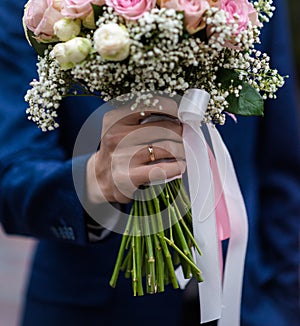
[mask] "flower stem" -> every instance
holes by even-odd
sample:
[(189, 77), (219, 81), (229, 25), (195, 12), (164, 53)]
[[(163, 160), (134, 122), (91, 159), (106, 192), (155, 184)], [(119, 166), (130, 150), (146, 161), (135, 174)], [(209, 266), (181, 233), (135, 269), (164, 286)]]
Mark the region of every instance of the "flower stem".
[(129, 233), (131, 225), (132, 215), (130, 215), (128, 221), (126, 228), (122, 237), (121, 243), (115, 266), (114, 269), (110, 282), (111, 287), (115, 287), (117, 282), (118, 277), (122, 263), (123, 258), (128, 237), (129, 237)]
[[(172, 257), (169, 251), (167, 244), (165, 240), (164, 229), (161, 216), (160, 209), (158, 206), (157, 202), (153, 202), (156, 214), (157, 214), (158, 228), (158, 230), (160, 230), (157, 234), (160, 240), (160, 244), (164, 255), (165, 256), (166, 264), (167, 265), (170, 279), (174, 288), (178, 288), (179, 287), (176, 276), (173, 263), (172, 261)], [(149, 187), (151, 188), (152, 195), (155, 196), (155, 192), (153, 188)]]
[[(147, 253), (147, 260), (146, 264), (148, 265), (148, 273), (146, 277), (146, 281), (148, 286), (149, 293), (155, 293), (156, 286), (155, 285), (156, 281), (155, 274), (155, 260), (152, 242), (150, 228), (149, 220), (144, 220), (143, 226), (144, 225), (146, 249)], [(144, 207), (144, 212), (148, 212), (150, 216), (155, 212), (151, 211), (151, 207), (149, 204), (151, 201), (144, 202), (146, 201), (142, 200), (142, 203)]]

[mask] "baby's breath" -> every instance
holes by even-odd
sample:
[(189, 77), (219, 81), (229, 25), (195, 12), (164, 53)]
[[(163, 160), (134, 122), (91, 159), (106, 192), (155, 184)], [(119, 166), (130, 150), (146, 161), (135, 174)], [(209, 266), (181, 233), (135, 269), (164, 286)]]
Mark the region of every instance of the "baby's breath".
[[(110, 23), (115, 23), (126, 28), (131, 41), (130, 50), (128, 58), (122, 61), (106, 61), (96, 51), (92, 51), (86, 59), (81, 63), (68, 70), (62, 70), (58, 63), (50, 55), (50, 50), (46, 52), (44, 57), (39, 57), (38, 68), (39, 80), (33, 80), (25, 98), (29, 105), (27, 112), (30, 119), (37, 123), (42, 130), (51, 130), (57, 127), (57, 110), (63, 97), (72, 93), (72, 86), (77, 83), (84, 85), (85, 91), (90, 94), (101, 93), (102, 98), (107, 101), (129, 93), (138, 100), (133, 109), (142, 101), (146, 106), (150, 98), (143, 96), (152, 91), (183, 95), (189, 88), (198, 88), (203, 89), (210, 93), (210, 100), (204, 121), (219, 124), (225, 123), (225, 111), (229, 108), (228, 96), (233, 95), (238, 97), (242, 89), (242, 83), (246, 82), (255, 88), (265, 98), (274, 98), (277, 89), (283, 85), (284, 79), (278, 72), (270, 67), (270, 58), (265, 54), (255, 49), (255, 44), (259, 43), (260, 27), (249, 24), (244, 30), (240, 30), (236, 20), (230, 21), (228, 15), (225, 11), (215, 8), (208, 9), (203, 18), (207, 28), (194, 35), (188, 34), (184, 27), (184, 14), (171, 9), (155, 8), (143, 15), (140, 19), (133, 21), (126, 21), (109, 7), (104, 6), (102, 15), (96, 23), (97, 28)], [(260, 20), (265, 23), (274, 11), (271, 0), (258, 0), (253, 4), (259, 13)], [(233, 83), (224, 90), (217, 79), (224, 69), (237, 71), (240, 83)], [(93, 42), (93, 29), (84, 35)], [(240, 19), (236, 14), (235, 19)]]
[(59, 126), (55, 119), (57, 118), (57, 109), (59, 108), (61, 100), (69, 93), (69, 88), (70, 78), (68, 72), (62, 71), (59, 65), (56, 61), (50, 59), (47, 51), (45, 57), (39, 57), (37, 65), (38, 69), (39, 80), (34, 80), (30, 83), (31, 89), (27, 91), (25, 99), (29, 104), (29, 108), (25, 111), (28, 115), (28, 119), (34, 121), (43, 131), (52, 130)]

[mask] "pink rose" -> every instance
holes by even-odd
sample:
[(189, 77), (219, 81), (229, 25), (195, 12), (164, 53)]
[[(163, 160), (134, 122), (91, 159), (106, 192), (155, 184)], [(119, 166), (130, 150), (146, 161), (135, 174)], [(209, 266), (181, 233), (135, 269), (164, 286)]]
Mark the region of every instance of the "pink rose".
[(252, 3), (248, 2), (248, 15), (249, 19), (254, 27), (255, 26), (261, 27), (263, 26), (261, 22), (259, 21), (258, 14), (257, 10), (254, 7)]
[[(251, 3), (247, 0), (220, 0), (220, 3), (219, 8), (225, 11), (229, 14), (229, 22), (234, 22), (238, 24), (238, 30), (241, 31), (246, 30), (249, 22), (249, 21), (255, 26), (261, 26), (261, 24), (258, 19), (258, 14), (257, 12)], [(238, 14), (239, 18), (238, 19), (234, 16)]]
[(160, 0), (160, 6), (166, 8), (170, 9), (174, 9), (177, 11), (184, 11), (184, 18), (185, 26), (187, 30), (190, 34), (193, 34), (205, 27), (205, 23), (203, 21), (203, 15), (206, 10), (210, 8), (209, 3), (205, 0)]
[(66, 17), (75, 19), (76, 18), (84, 18), (88, 16), (92, 11), (92, 4), (96, 5), (101, 6), (105, 4), (105, 0), (62, 0), (61, 4), (62, 8), (62, 14)]
[(27, 28), (32, 31), (39, 41), (48, 41), (54, 38), (54, 31), (53, 27), (55, 23), (63, 17), (58, 7), (56, 2), (52, 0), (29, 0), (25, 7), (24, 16), (24, 23)]
[(106, 4), (111, 7), (113, 7), (116, 12), (123, 17), (129, 20), (135, 20), (141, 17), (145, 12), (149, 11), (154, 8), (156, 4), (156, 0), (106, 0)]

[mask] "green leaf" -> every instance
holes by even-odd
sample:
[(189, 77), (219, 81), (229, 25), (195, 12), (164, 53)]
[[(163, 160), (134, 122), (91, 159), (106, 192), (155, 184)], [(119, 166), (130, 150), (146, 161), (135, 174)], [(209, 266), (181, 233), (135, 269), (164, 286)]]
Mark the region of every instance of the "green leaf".
[(230, 94), (227, 98), (228, 103), (229, 101), (229, 107), (227, 111), (234, 114), (245, 116), (264, 116), (264, 103), (263, 99), (257, 90), (252, 86), (246, 82), (239, 80), (239, 74), (233, 70), (226, 69), (222, 69), (216, 81), (222, 84), (222, 89), (226, 89), (231, 85), (235, 86), (240, 85), (243, 87), (238, 98), (234, 94)]
[(228, 69), (220, 69), (219, 74), (218, 72), (217, 82), (222, 84), (222, 88), (225, 89), (229, 87), (232, 83), (236, 87), (239, 83), (240, 82), (238, 77), (239, 77), (238, 73), (236, 71)]
[(95, 24), (102, 15), (103, 17), (103, 10), (104, 12), (103, 6), (99, 6), (94, 4), (91, 4), (93, 9), (94, 17)]
[(242, 89), (240, 93), (239, 98), (231, 94), (228, 99), (229, 105), (228, 112), (244, 116), (264, 116), (264, 102), (261, 96), (252, 86), (245, 82), (242, 82)]
[(49, 44), (50, 43), (46, 43), (38, 42), (33, 32), (28, 29), (26, 31), (26, 35), (31, 45), (35, 50), (38, 54), (40, 56), (44, 56), (44, 51), (48, 48)]

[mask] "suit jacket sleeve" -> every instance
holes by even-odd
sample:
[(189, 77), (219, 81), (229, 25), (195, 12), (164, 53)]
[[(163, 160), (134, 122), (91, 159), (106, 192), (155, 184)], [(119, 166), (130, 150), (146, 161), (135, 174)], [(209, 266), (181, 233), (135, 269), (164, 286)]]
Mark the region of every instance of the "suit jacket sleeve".
[[(87, 237), (84, 219), (84, 212), (74, 189), (72, 175), (72, 162), (68, 159), (61, 142), (59, 131), (45, 133), (41, 132), (34, 123), (27, 121), (25, 111), (28, 104), (23, 100), (29, 83), (36, 75), (36, 56), (34, 51), (26, 42), (22, 28), (22, 1), (3, 0), (0, 12), (0, 22), (5, 28), (0, 28), (0, 69), (1, 73), (0, 84), (0, 219), (6, 232), (43, 238), (59, 239), (80, 244), (86, 243)], [(87, 155), (75, 159), (74, 164), (75, 168), (82, 177), (84, 187), (85, 170)]]

